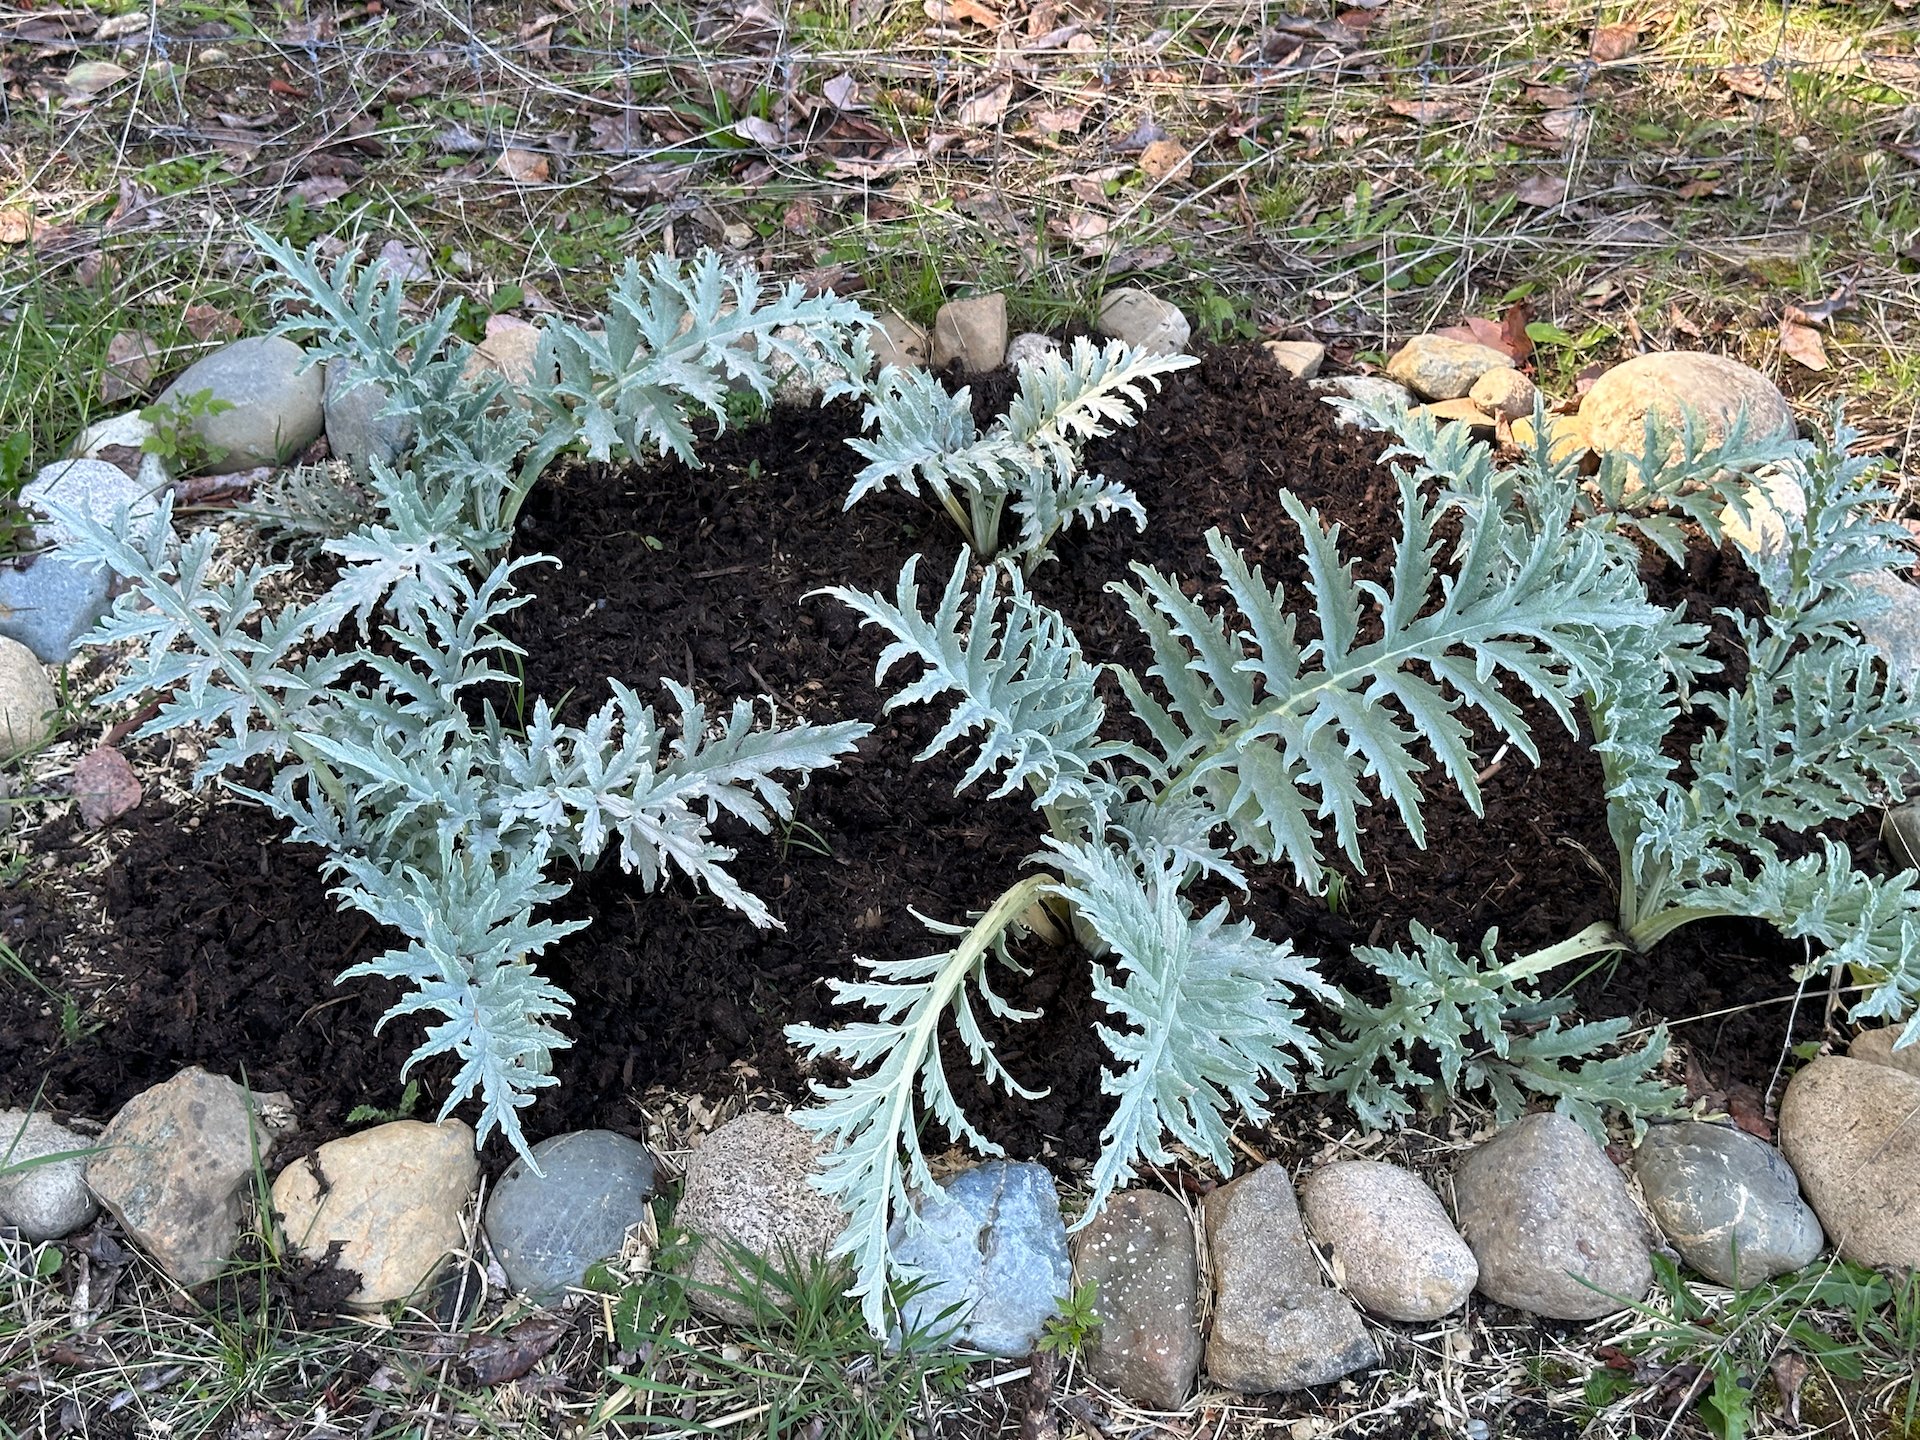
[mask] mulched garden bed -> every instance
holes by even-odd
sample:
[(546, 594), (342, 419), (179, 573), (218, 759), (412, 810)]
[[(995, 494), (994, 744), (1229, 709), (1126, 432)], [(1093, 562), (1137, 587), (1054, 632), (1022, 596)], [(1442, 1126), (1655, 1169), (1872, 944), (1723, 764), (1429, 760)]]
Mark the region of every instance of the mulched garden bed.
[[(958, 552), (957, 534), (934, 506), (894, 494), (842, 508), (858, 459), (844, 444), (859, 411), (846, 403), (822, 411), (786, 410), (706, 444), (704, 469), (578, 467), (541, 484), (522, 519), (523, 545), (563, 562), (529, 577), (536, 598), (513, 617), (530, 687), (576, 720), (604, 699), (609, 674), (657, 697), (656, 676), (692, 677), (709, 700), (769, 694), (784, 717), (869, 719), (877, 728), (851, 763), (812, 782), (790, 832), (739, 836), (735, 873), (785, 924), (765, 932), (682, 883), (650, 895), (609, 857), (558, 909), (593, 922), (542, 962), (577, 1002), (555, 1087), (525, 1117), (532, 1137), (592, 1125), (637, 1131), (649, 1088), (710, 1096), (757, 1088), (804, 1096), (784, 1025), (837, 1018), (824, 981), (851, 973), (850, 957), (915, 954), (936, 943), (909, 912), (959, 922), (1015, 880), (1044, 827), (1023, 801), (954, 795), (959, 764), (913, 761), (936, 723), (923, 713), (883, 715), (871, 674), (881, 640), (815, 588), (832, 583), (890, 590), (903, 558), (920, 550), (922, 589), (938, 589)], [(417, 1024), (373, 1028), (394, 994), (384, 981), (335, 986), (339, 970), (378, 951), (383, 937), (359, 915), (334, 910), (305, 851), (283, 845), (263, 811), (228, 801), (175, 813), (149, 806), (120, 822), (132, 833), (103, 875), (27, 890), (8, 913), (8, 935), (55, 988), (73, 990), (92, 1029), (76, 1036), (40, 993), (17, 981), (0, 986), (0, 1100), (104, 1119), (131, 1095), (192, 1063), (292, 1093), (307, 1146), (340, 1133), (354, 1105), (392, 1105)], [(1132, 486), (1150, 517), (1142, 534), (1125, 521), (1065, 536), (1034, 588), (1072, 620), (1091, 656), (1139, 662), (1144, 649), (1111, 585), (1137, 560), (1211, 584), (1203, 535), (1216, 525), (1290, 588), (1303, 580), (1296, 536), (1274, 496), (1283, 484), (1339, 525), (1365, 576), (1383, 579), (1391, 564), (1397, 489), (1377, 460), (1380, 438), (1335, 429), (1333, 412), (1253, 346), (1228, 346), (1173, 379), (1137, 428), (1091, 447), (1092, 466)], [(1410, 919), (1468, 943), (1496, 925), (1510, 954), (1563, 938), (1611, 911), (1611, 857), (1597, 760), (1547, 714), (1534, 713), (1541, 765), (1510, 754), (1486, 781), (1484, 818), (1433, 789), (1424, 852), (1380, 809), (1337, 910), (1268, 869), (1239, 907), (1266, 935), (1323, 958), (1330, 978), (1364, 984), (1351, 947), (1403, 940)], [(1788, 1020), (1781, 998), (1802, 952), (1754, 925), (1709, 922), (1588, 978), (1579, 992), (1585, 1014), (1679, 1019), (1735, 1010), (1683, 1029), (1702, 1080), (1716, 1087), (1768, 1085)], [(1085, 958), (1029, 944), (1031, 975), (1012, 996), (1046, 1015), (1010, 1034), (1000, 1052), (1016, 1074), (1051, 1091), (1033, 1106), (973, 1094), (984, 1127), (1020, 1156), (1092, 1157), (1106, 1112)], [(1645, 570), (1657, 598), (1699, 618), (1757, 603), (1757, 587), (1736, 555), (1700, 549), (1683, 569), (1650, 558)], [(1300, 1134), (1331, 1102), (1299, 1099), (1275, 1128)], [(78, 840), (62, 820), (35, 842), (56, 857)], [(1005, 403), (1004, 374), (974, 386), (982, 412)], [(1872, 816), (1843, 833), (1861, 860), (1872, 857)], [(97, 934), (75, 885), (90, 886), (112, 925)], [(444, 1065), (421, 1067), (428, 1110), (444, 1092)], [(1800, 1032), (1818, 1029), (1818, 1004), (1800, 1007)]]

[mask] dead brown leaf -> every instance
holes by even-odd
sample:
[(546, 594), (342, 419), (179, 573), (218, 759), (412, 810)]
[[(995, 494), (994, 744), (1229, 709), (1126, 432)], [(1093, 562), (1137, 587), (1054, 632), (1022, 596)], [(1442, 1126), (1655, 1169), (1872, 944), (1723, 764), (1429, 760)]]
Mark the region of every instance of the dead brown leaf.
[(1055, 218), (1049, 222), (1049, 231), (1084, 247), (1103, 240), (1110, 228), (1111, 222), (1106, 216), (1084, 212), (1068, 218)]
[(1686, 182), (1677, 188), (1676, 194), (1681, 198), (1690, 200), (1708, 196), (1721, 192), (1722, 186), (1718, 179), (1704, 177)]
[(1561, 109), (1573, 107), (1580, 103), (1581, 97), (1579, 92), (1565, 87), (1533, 85), (1524, 86), (1524, 98), (1547, 109)]
[(1788, 1424), (1797, 1428), (1800, 1424), (1800, 1390), (1811, 1371), (1809, 1363), (1793, 1351), (1783, 1350), (1771, 1360), (1769, 1368), (1778, 1390)]
[(121, 331), (112, 336), (107, 345), (100, 383), (101, 398), (108, 403), (116, 403), (143, 395), (149, 390), (160, 351), (152, 338), (140, 332)]
[(74, 766), (71, 783), (74, 797), (82, 820), (89, 828), (98, 829), (138, 806), (142, 797), (141, 784), (124, 756), (112, 746), (103, 744), (93, 749)]
[(1684, 313), (1676, 303), (1671, 303), (1668, 321), (1676, 331), (1696, 340), (1704, 336), (1703, 328)]
[(300, 198), (310, 208), (317, 208), (343, 198), (348, 192), (350, 187), (347, 181), (335, 176), (317, 176), (302, 181), (292, 187), (292, 193)]
[(1050, 136), (1065, 133), (1078, 133), (1087, 119), (1088, 113), (1085, 109), (1044, 109), (1029, 113), (1028, 119), (1037, 132)]
[(185, 329), (196, 340), (206, 342), (216, 339), (233, 338), (239, 336), (241, 325), (237, 316), (211, 305), (196, 304), (186, 307), (182, 318)]
[(959, 124), (974, 126), (996, 126), (1005, 115), (1013, 97), (1013, 82), (1008, 80), (973, 95), (960, 105), (956, 118)]
[(1596, 26), (1591, 38), (1590, 55), (1594, 61), (1604, 64), (1624, 60), (1637, 50), (1639, 42), (1639, 27), (1631, 22)]
[(73, 65), (64, 78), (63, 85), (67, 93), (77, 98), (91, 98), (126, 78), (130, 72), (124, 67), (109, 61), (83, 61)]
[(34, 238), (45, 226), (23, 206), (0, 207), (0, 245), (15, 246), (26, 243)]
[(467, 1346), (464, 1357), (477, 1383), (484, 1386), (498, 1385), (525, 1376), (538, 1361), (552, 1349), (566, 1329), (565, 1322), (556, 1315), (536, 1315), (518, 1323), (503, 1334), (478, 1337)]
[(1578, 108), (1549, 110), (1539, 118), (1538, 123), (1547, 134), (1558, 140), (1570, 140), (1589, 123), (1590, 117), (1584, 109)]
[(1786, 90), (1773, 77), (1768, 67), (1760, 65), (1732, 66), (1722, 72), (1721, 79), (1730, 91), (1747, 98), (1763, 101), (1779, 101), (1787, 98)]
[(1805, 368), (1815, 371), (1825, 371), (1831, 367), (1819, 332), (1811, 326), (1783, 319), (1780, 326), (1780, 341), (1782, 352)]
[(1516, 185), (1514, 193), (1519, 203), (1536, 208), (1550, 208), (1562, 204), (1567, 198), (1565, 179), (1555, 176), (1542, 175), (1526, 178)]
[(1385, 106), (1394, 113), (1422, 125), (1467, 119), (1472, 113), (1468, 106), (1457, 101), (1429, 99), (1419, 100), (1396, 98), (1388, 98)]
[(859, 86), (850, 73), (843, 72), (824, 83), (822, 92), (828, 102), (841, 111), (863, 110), (869, 108), (859, 101)]
[(551, 166), (548, 157), (538, 152), (515, 148), (503, 149), (494, 168), (514, 182), (524, 184), (543, 184), (548, 182), (551, 176)]
[(1141, 170), (1149, 180), (1158, 183), (1162, 181), (1182, 179), (1191, 173), (1191, 153), (1176, 141), (1163, 139), (1149, 143), (1142, 152), (1139, 161)]
[(786, 133), (773, 121), (759, 116), (747, 116), (731, 125), (732, 133), (764, 149), (777, 149), (785, 146), (787, 139)]
[(923, 0), (923, 9), (929, 19), (937, 24), (971, 23), (991, 30), (1001, 25), (1001, 16), (995, 9), (977, 0)]
[(1509, 349), (1506, 335), (1500, 323), (1482, 316), (1470, 316), (1458, 324), (1438, 329), (1434, 333), (1445, 337), (1488, 346), (1505, 352)]

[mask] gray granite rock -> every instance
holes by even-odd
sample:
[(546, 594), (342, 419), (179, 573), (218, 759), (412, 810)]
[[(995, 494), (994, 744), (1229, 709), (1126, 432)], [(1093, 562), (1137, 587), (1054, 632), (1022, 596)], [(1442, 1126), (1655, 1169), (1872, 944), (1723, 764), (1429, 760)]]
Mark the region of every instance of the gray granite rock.
[(1743, 1289), (1811, 1263), (1821, 1252), (1825, 1237), (1813, 1210), (1801, 1199), (1796, 1176), (1781, 1154), (1760, 1138), (1730, 1127), (1689, 1121), (1651, 1127), (1635, 1152), (1635, 1172), (1655, 1220), (1671, 1244), (1694, 1269), (1716, 1283)]
[(391, 465), (412, 442), (413, 424), (408, 417), (383, 415), (390, 399), (386, 389), (372, 380), (350, 381), (351, 366), (337, 358), (326, 362), (324, 398), (325, 431), (332, 457), (349, 464), (357, 477), (368, 474), (373, 460)]
[(1577, 1123), (1556, 1113), (1534, 1113), (1519, 1119), (1467, 1154), (1455, 1170), (1456, 1220), (1479, 1265), (1479, 1291), (1497, 1302), (1551, 1319), (1586, 1320), (1605, 1315), (1642, 1299), (1653, 1281), (1648, 1231), (1619, 1172), (1601, 1148)]
[(156, 403), (167, 407), (204, 390), (233, 408), (194, 420), (192, 428), (211, 457), (199, 468), (224, 472), (285, 462), (320, 435), (324, 421), (324, 382), (320, 366), (308, 366), (305, 351), (283, 336), (255, 336), (234, 341), (195, 362), (164, 390)]
[(959, 1173), (917, 1200), (917, 1225), (903, 1217), (890, 1229), (888, 1243), (898, 1265), (927, 1283), (902, 1307), (902, 1323), (907, 1332), (921, 1331), (990, 1354), (1011, 1358), (1027, 1355), (1069, 1291), (1070, 1260), (1054, 1182), (1043, 1166), (995, 1160)]
[(1352, 1302), (1326, 1284), (1306, 1237), (1296, 1197), (1284, 1167), (1271, 1163), (1209, 1193), (1201, 1204), (1213, 1293), (1212, 1327), (1206, 1349), (1206, 1365), (1211, 1383), (1242, 1393), (1290, 1391), (1328, 1383), (1380, 1362), (1380, 1355)]
[(133, 1239), (177, 1282), (189, 1288), (214, 1278), (229, 1258), (239, 1237), (240, 1189), (275, 1144), (274, 1116), (284, 1113), (284, 1100), (257, 1095), (227, 1079), (194, 1067), (135, 1096), (116, 1115), (96, 1142), (96, 1152), (86, 1163), (86, 1181), (95, 1196)]
[(808, 1264), (823, 1258), (846, 1224), (838, 1203), (812, 1185), (822, 1152), (814, 1136), (786, 1116), (756, 1112), (743, 1115), (714, 1130), (688, 1157), (675, 1223), (699, 1238), (688, 1272), (691, 1302), (706, 1313), (729, 1323), (747, 1323), (754, 1312), (723, 1291), (741, 1288), (742, 1280), (735, 1264), (735, 1247), (770, 1264)]
[(0, 1110), (0, 1224), (10, 1225), (31, 1242), (59, 1239), (89, 1224), (99, 1208), (85, 1183), (85, 1163), (94, 1142), (54, 1122), (46, 1115), (15, 1110)]
[(532, 1147), (532, 1156), (542, 1173), (536, 1174), (524, 1158), (515, 1159), (495, 1185), (485, 1211), (486, 1234), (513, 1287), (539, 1303), (550, 1303), (581, 1283), (590, 1265), (620, 1252), (628, 1229), (644, 1219), (656, 1187), (656, 1160), (642, 1143), (608, 1130), (586, 1130), (554, 1136)]
[(996, 370), (1004, 361), (1008, 336), (1007, 304), (1004, 294), (995, 294), (951, 301), (942, 305), (937, 313), (931, 340), (930, 365), (937, 371), (956, 365), (967, 375)]
[(57, 664), (71, 660), (82, 637), (92, 630), (109, 606), (113, 591), (113, 575), (104, 567), (73, 562), (56, 551), (30, 557), (18, 563), (0, 563), (0, 636), (23, 646), (42, 663)]
[(1843, 1257), (1862, 1264), (1906, 1270), (1920, 1267), (1920, 1078), (1894, 1067), (1848, 1058), (1822, 1055), (1798, 1071), (1789, 1084), (1779, 1109), (1779, 1144), (1798, 1175), (1805, 1194)]
[(1312, 1233), (1331, 1253), (1338, 1282), (1365, 1310), (1385, 1318), (1408, 1322), (1427, 1322), (1451, 1313), (1465, 1303), (1477, 1282), (1478, 1266), (1435, 1193), (1414, 1173), (1383, 1161), (1347, 1160), (1326, 1165), (1303, 1178), (1299, 1195)]
[(145, 480), (132, 478), (116, 465), (97, 459), (71, 459), (45, 466), (20, 489), (20, 504), (35, 517), (36, 538), (55, 547), (70, 537), (68, 530), (52, 518), (44, 502), (51, 501), (103, 525), (112, 524), (123, 511), (137, 522), (151, 517), (159, 507), (158, 489), (166, 483), (164, 474), (142, 469)]
[(1889, 573), (1881, 572), (1858, 577), (1853, 581), (1857, 590), (1865, 590), (1882, 596), (1889, 603), (1881, 613), (1862, 619), (1860, 627), (1863, 638), (1888, 657), (1890, 667), (1896, 675), (1912, 676), (1920, 672), (1920, 587)]
[(1388, 360), (1385, 373), (1423, 399), (1436, 402), (1467, 397), (1477, 382), (1491, 370), (1512, 368), (1512, 358), (1504, 351), (1490, 346), (1433, 334), (1422, 334), (1410, 340)]
[[(49, 718), (58, 706), (57, 697), (41, 661), (24, 643), (9, 637), (0, 637), (0, 757), (14, 755), (42, 744), (51, 733)], [(4, 569), (0, 569), (0, 595), (4, 593)]]
[(146, 441), (154, 436), (156, 428), (135, 410), (107, 417), (89, 424), (69, 446), (69, 456), (79, 459), (102, 459), (110, 452), (118, 458), (130, 453), (142, 453)]
[(1176, 355), (1184, 352), (1191, 338), (1191, 324), (1177, 306), (1138, 287), (1122, 287), (1108, 292), (1102, 299), (1097, 324), (1100, 333), (1156, 356)]
[(1028, 332), (1015, 337), (1007, 347), (1006, 364), (1016, 370), (1025, 365), (1033, 365), (1062, 352), (1063, 347), (1059, 341), (1050, 336), (1035, 332)]
[(1205, 1347), (1199, 1315), (1199, 1277), (1194, 1225), (1185, 1207), (1170, 1195), (1154, 1191), (1134, 1190), (1112, 1195), (1101, 1211), (1075, 1236), (1072, 1248), (1074, 1289), (1093, 1284), (1098, 1328), (1083, 1354), (1092, 1377), (1152, 1411), (1178, 1410), (1191, 1391)]

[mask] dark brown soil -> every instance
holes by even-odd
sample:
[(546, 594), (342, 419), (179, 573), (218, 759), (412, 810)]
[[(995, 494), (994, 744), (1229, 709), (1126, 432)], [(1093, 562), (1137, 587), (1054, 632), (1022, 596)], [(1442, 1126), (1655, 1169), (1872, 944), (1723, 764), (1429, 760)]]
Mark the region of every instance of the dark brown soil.
[[(936, 508), (896, 494), (841, 508), (858, 459), (842, 444), (858, 416), (845, 404), (822, 412), (787, 410), (705, 446), (706, 467), (578, 468), (539, 488), (522, 522), (522, 543), (563, 563), (532, 578), (537, 598), (514, 617), (529, 686), (576, 721), (604, 699), (609, 675), (656, 695), (655, 677), (693, 678), (706, 696), (771, 695), (782, 717), (869, 719), (876, 727), (853, 762), (814, 781), (788, 834), (738, 834), (737, 875), (785, 924), (764, 932), (684, 884), (651, 894), (609, 860), (578, 882), (559, 912), (593, 922), (544, 961), (577, 1003), (558, 1077), (526, 1119), (534, 1136), (587, 1124), (634, 1129), (649, 1086), (711, 1094), (761, 1086), (795, 1097), (805, 1091), (782, 1027), (835, 1017), (824, 981), (849, 974), (853, 955), (904, 956), (933, 942), (909, 912), (960, 921), (1017, 878), (1043, 827), (1023, 802), (954, 795), (959, 765), (913, 760), (934, 729), (922, 713), (883, 714), (871, 672), (881, 642), (817, 587), (836, 583), (889, 590), (905, 555), (923, 551), (922, 586), (938, 586), (958, 553), (957, 537)], [(193, 1062), (292, 1092), (309, 1143), (338, 1132), (354, 1104), (392, 1105), (417, 1026), (374, 1027), (394, 992), (384, 983), (333, 984), (339, 970), (378, 951), (382, 937), (327, 901), (309, 853), (282, 845), (262, 812), (228, 801), (183, 826), (174, 814), (137, 812), (128, 846), (98, 884), (113, 930), (105, 940), (76, 940), (74, 918), (38, 894), (12, 912), (12, 937), (103, 1028), (64, 1039), (57, 1009), (18, 983), (0, 991), (0, 1104), (31, 1100), (102, 1119), (134, 1092)], [(1139, 494), (1150, 523), (1070, 532), (1035, 587), (1070, 618), (1093, 658), (1139, 662), (1143, 646), (1109, 586), (1136, 560), (1210, 584), (1204, 532), (1217, 525), (1272, 576), (1298, 587), (1297, 538), (1274, 496), (1284, 484), (1341, 527), (1364, 577), (1385, 577), (1398, 499), (1371, 439), (1333, 429), (1331, 412), (1252, 347), (1233, 347), (1175, 378), (1138, 427), (1095, 446), (1093, 461)], [(1611, 910), (1610, 857), (1598, 764), (1579, 740), (1536, 713), (1540, 767), (1511, 756), (1486, 783), (1483, 818), (1434, 791), (1424, 852), (1378, 811), (1338, 913), (1268, 871), (1242, 907), (1264, 934), (1322, 958), (1331, 977), (1357, 983), (1352, 946), (1401, 940), (1411, 919), (1467, 942), (1494, 926), (1514, 953), (1564, 937)], [(975, 1097), (988, 1129), (1021, 1155), (1091, 1156), (1106, 1112), (1085, 958), (1036, 948), (1014, 998), (1046, 1012), (1008, 1037), (1000, 1053), (1018, 1076), (1051, 1092), (1032, 1107)], [(1683, 1019), (1785, 994), (1798, 953), (1755, 926), (1706, 923), (1588, 983), (1580, 993), (1587, 1012)], [(1703, 1071), (1717, 1082), (1766, 1083), (1784, 1036), (1785, 1007), (1769, 1006), (1685, 1028)], [(1734, 556), (1701, 552), (1685, 570), (1648, 562), (1656, 597), (1697, 612), (1754, 604), (1754, 583)], [(1005, 398), (1005, 378), (989, 378), (977, 398), (984, 410)], [(444, 1066), (421, 1071), (429, 1103), (444, 1094)], [(1864, 857), (1873, 845), (1870, 819), (1846, 835)], [(57, 824), (40, 841), (56, 854), (72, 837)], [(1303, 1123), (1325, 1102), (1300, 1100)]]

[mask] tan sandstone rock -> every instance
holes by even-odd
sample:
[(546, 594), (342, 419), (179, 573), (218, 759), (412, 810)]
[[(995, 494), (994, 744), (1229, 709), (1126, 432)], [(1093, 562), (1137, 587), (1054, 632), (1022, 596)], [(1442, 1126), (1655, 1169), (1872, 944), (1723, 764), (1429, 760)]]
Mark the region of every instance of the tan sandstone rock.
[(1779, 1108), (1779, 1141), (1817, 1215), (1843, 1257), (1863, 1264), (1907, 1269), (1920, 1267), (1920, 1079), (1899, 1069), (1858, 1059), (1822, 1056), (1795, 1073)]
[(289, 1165), (274, 1182), (271, 1201), (289, 1243), (303, 1256), (318, 1261), (338, 1242), (340, 1268), (358, 1273), (362, 1284), (347, 1300), (357, 1308), (374, 1308), (415, 1294), (464, 1239), (461, 1216), (479, 1173), (472, 1129), (455, 1119), (436, 1124), (402, 1119), (322, 1144), (310, 1155)]
[(1003, 293), (950, 301), (939, 308), (932, 335), (930, 364), (938, 371), (956, 365), (965, 373), (974, 374), (996, 370), (1004, 361), (1008, 339), (1007, 302)]

